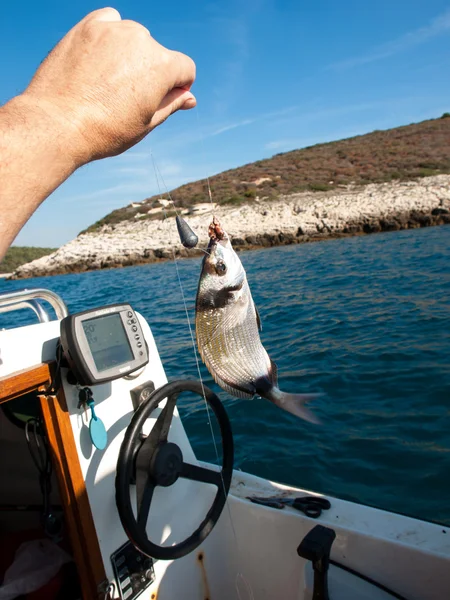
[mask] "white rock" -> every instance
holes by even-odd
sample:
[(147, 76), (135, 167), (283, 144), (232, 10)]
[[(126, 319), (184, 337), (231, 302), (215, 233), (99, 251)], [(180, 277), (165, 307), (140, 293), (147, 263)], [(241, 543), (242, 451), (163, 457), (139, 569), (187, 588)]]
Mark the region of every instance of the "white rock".
[[(249, 234), (254, 236), (279, 232), (295, 234), (299, 228), (307, 235), (328, 228), (334, 232), (341, 232), (347, 224), (392, 217), (396, 215), (408, 213), (413, 210), (429, 212), (438, 206), (450, 207), (450, 175), (438, 175), (415, 181), (371, 184), (363, 188), (356, 186), (357, 190), (346, 189), (324, 193), (304, 192), (281, 197), (278, 201), (262, 202), (255, 206), (251, 204), (238, 208), (218, 207), (215, 212), (223, 227), (232, 237), (245, 239)], [(123, 263), (126, 256), (147, 257), (150, 250), (166, 251), (172, 248), (181, 249), (174, 217), (162, 221), (137, 219), (103, 227), (96, 232), (82, 234), (53, 253), (22, 266), (15, 273), (16, 278), (50, 274), (67, 270), (83, 270)], [(204, 214), (194, 213), (187, 217), (190, 226), (199, 236), (199, 247), (205, 247), (208, 241), (208, 227), (212, 215), (211, 204), (205, 203), (197, 206), (208, 207)], [(159, 203), (166, 206), (171, 202), (160, 198)], [(89, 256), (95, 253), (95, 259)]]

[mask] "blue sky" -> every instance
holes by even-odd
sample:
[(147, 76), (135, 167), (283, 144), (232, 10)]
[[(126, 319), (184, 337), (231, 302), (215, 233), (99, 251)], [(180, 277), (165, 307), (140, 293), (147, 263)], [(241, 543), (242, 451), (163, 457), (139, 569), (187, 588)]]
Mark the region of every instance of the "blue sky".
[[(74, 238), (80, 231), (114, 209), (159, 192), (150, 154), (155, 160), (169, 189), (279, 152), (435, 117), (450, 109), (450, 3), (437, 0), (371, 0), (302, 2), (298, 0), (231, 0), (227, 3), (173, 0), (169, 3), (130, 0), (111, 3), (125, 17), (145, 24), (160, 43), (188, 54), (197, 62), (197, 79), (193, 89), (199, 103), (196, 109), (177, 113), (139, 144), (121, 156), (89, 164), (69, 179), (39, 208), (15, 240), (16, 245), (58, 246)], [(3, 2), (0, 11), (0, 105), (24, 89), (43, 57), (71, 27), (89, 11), (108, 5), (84, 0), (73, 1)]]

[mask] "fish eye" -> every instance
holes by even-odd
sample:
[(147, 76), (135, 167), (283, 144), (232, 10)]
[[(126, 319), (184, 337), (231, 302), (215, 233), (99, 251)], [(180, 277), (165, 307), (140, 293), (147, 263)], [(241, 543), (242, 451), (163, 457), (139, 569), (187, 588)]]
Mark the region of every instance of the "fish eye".
[(227, 268), (224, 262), (220, 260), (216, 262), (215, 268), (218, 275), (223, 275), (226, 273), (227, 269)]

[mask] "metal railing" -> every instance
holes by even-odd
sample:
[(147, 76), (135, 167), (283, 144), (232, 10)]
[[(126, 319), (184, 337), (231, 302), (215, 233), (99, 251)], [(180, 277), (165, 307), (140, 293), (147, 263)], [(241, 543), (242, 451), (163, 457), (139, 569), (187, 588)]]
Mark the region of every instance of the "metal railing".
[(41, 323), (50, 321), (50, 318), (46, 310), (38, 300), (45, 300), (54, 308), (57, 318), (61, 319), (68, 316), (69, 312), (67, 306), (60, 296), (53, 292), (42, 288), (36, 288), (34, 289), (26, 289), (8, 293), (0, 294), (0, 313), (8, 312), (26, 308), (33, 310)]

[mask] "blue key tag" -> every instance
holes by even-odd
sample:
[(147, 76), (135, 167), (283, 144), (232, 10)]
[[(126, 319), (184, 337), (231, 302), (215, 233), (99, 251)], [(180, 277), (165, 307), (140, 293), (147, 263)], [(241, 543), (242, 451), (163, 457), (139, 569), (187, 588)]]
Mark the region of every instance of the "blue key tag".
[(100, 418), (96, 414), (94, 408), (94, 402), (91, 397), (87, 402), (87, 404), (91, 410), (91, 419), (89, 425), (89, 429), (91, 440), (94, 446), (98, 449), (102, 450), (106, 447), (107, 443), (107, 433), (104, 424)]

